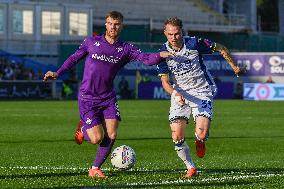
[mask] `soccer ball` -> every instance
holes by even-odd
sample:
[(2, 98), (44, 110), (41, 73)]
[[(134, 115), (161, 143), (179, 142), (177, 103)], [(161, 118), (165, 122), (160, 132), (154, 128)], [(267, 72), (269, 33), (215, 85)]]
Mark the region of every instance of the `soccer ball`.
[(114, 149), (112, 153), (111, 154), (111, 162), (114, 168), (121, 170), (127, 170), (133, 167), (136, 161), (136, 155), (133, 149), (130, 147), (126, 145), (122, 145)]

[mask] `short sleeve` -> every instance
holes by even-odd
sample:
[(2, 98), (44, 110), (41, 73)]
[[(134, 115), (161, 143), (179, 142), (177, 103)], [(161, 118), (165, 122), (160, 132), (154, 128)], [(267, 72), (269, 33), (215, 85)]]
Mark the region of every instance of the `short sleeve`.
[(162, 61), (161, 63), (157, 65), (157, 68), (158, 76), (169, 75), (170, 71), (169, 72), (168, 66), (166, 62), (167, 61)]
[[(164, 60), (160, 62), (156, 67), (157, 68), (158, 76), (169, 75), (170, 73), (170, 71), (167, 64), (166, 59), (162, 59)], [(163, 45), (158, 51), (158, 52), (167, 51), (166, 45), (164, 43)]]
[(207, 39), (201, 38), (197, 38), (197, 50), (198, 50), (200, 54), (213, 54), (211, 53), (216, 52), (216, 43), (211, 41)]

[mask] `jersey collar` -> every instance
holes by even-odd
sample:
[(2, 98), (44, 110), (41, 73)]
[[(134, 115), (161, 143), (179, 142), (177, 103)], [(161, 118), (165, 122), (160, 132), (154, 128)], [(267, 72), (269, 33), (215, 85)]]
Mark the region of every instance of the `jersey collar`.
[(170, 43), (167, 41), (166, 43), (166, 47), (169, 52), (173, 53), (178, 54), (182, 52), (186, 49), (185, 40), (183, 37), (183, 44), (182, 48), (178, 51), (177, 51), (171, 47)]

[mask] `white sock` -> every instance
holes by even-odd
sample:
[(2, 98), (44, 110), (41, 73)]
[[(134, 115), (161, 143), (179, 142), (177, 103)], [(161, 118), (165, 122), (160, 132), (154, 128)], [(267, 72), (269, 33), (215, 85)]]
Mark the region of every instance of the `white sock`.
[(177, 154), (180, 158), (185, 164), (187, 168), (187, 169), (194, 168), (195, 168), (195, 166), (190, 155), (190, 152), (189, 147), (186, 142), (185, 140), (183, 143), (175, 144), (175, 150), (177, 153)]

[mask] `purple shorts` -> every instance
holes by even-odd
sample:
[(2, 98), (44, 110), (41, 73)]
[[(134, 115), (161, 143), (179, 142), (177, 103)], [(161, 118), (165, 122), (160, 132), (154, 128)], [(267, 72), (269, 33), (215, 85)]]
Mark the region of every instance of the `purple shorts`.
[(88, 140), (87, 133), (86, 135), (86, 130), (91, 128), (97, 125), (99, 125), (103, 123), (105, 119), (116, 119), (120, 121), (120, 119), (121, 121), (119, 108), (116, 97), (114, 97), (104, 101), (100, 100), (78, 99), (80, 117), (83, 123), (83, 128), (82, 130), (85, 138)]

